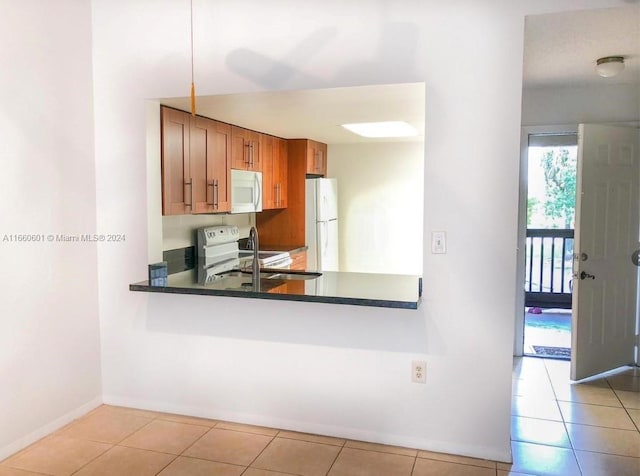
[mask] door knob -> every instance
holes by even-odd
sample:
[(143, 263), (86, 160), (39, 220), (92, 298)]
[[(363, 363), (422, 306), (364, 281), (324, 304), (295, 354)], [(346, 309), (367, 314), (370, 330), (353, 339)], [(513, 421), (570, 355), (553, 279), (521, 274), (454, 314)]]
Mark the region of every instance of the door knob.
[(583, 280), (588, 278), (593, 279), (595, 279), (595, 276), (591, 274), (587, 273), (584, 271), (583, 270), (580, 274), (580, 279)]

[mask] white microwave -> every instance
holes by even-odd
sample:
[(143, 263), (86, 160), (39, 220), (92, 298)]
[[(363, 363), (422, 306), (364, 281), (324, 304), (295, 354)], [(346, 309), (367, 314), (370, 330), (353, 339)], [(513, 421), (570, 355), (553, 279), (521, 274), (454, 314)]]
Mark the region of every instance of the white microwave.
[(239, 170), (231, 169), (231, 213), (245, 213), (258, 212), (262, 211), (262, 172)]

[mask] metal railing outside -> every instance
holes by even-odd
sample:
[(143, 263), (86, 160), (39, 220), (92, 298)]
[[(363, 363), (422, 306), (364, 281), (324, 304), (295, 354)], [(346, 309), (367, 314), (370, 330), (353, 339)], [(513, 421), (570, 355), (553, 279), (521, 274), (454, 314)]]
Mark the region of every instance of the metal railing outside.
[(525, 288), (525, 303), (526, 307), (557, 308), (571, 308), (574, 231), (573, 229), (527, 229), (526, 239)]

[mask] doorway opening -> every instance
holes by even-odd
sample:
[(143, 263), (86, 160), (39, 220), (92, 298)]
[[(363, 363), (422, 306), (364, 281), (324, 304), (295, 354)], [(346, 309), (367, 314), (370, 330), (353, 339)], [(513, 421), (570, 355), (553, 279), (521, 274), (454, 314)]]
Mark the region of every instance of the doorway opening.
[(571, 319), (576, 185), (577, 163), (577, 135), (573, 133), (529, 134), (527, 154), (527, 174), (528, 178), (527, 197), (527, 224), (525, 258), (525, 287), (524, 354), (550, 358), (571, 359)]

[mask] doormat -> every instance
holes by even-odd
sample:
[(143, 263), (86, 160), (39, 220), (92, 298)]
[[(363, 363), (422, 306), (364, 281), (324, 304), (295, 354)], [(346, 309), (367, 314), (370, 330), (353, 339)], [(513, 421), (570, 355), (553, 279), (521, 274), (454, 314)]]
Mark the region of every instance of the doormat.
[(534, 345), (533, 348), (536, 354), (536, 355), (553, 357), (560, 358), (570, 359), (571, 355), (571, 348), (559, 347), (538, 346)]

